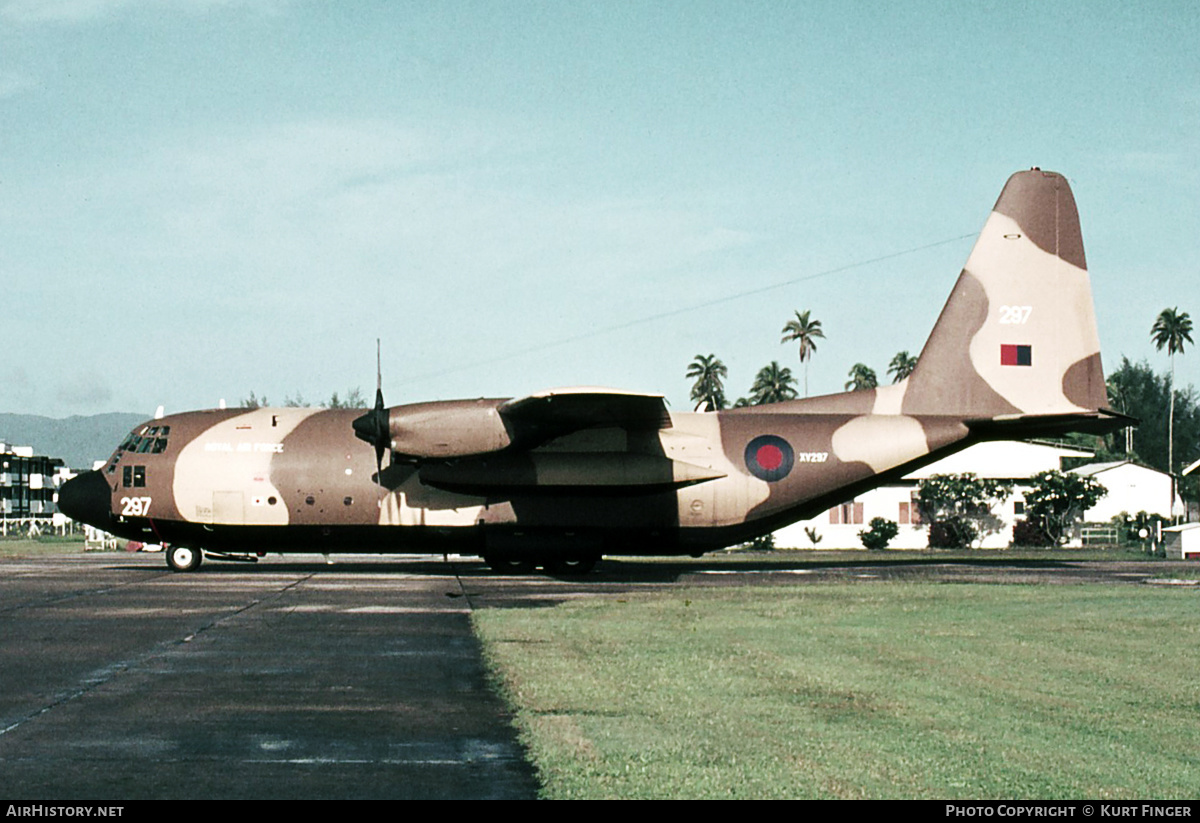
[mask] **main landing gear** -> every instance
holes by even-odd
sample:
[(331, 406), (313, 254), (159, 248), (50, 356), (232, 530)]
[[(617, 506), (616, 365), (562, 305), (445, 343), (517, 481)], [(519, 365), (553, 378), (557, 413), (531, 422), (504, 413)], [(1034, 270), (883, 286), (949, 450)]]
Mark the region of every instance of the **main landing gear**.
[(593, 570), (599, 558), (594, 556), (565, 558), (551, 561), (539, 561), (484, 555), (483, 560), (495, 573), (519, 575), (529, 574), (539, 565), (549, 574), (556, 574), (570, 576), (584, 575)]
[(586, 574), (593, 570), (599, 559), (594, 557), (576, 558), (559, 560), (546, 564), (544, 568), (548, 573), (573, 576)]

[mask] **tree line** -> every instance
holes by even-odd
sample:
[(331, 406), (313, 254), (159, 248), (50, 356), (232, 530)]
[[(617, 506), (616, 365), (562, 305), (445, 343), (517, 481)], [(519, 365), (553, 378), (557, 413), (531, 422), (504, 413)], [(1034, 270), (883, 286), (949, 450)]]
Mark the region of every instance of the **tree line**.
[[(359, 409), (368, 408), (369, 404), (363, 396), (360, 389), (356, 387), (349, 392), (343, 400), (335, 390), (328, 400), (318, 404), (320, 408), (335, 409)], [(240, 401), (239, 407), (250, 409), (266, 407), (270, 405), (266, 394), (259, 398), (253, 390), (248, 396)], [(311, 407), (312, 403), (306, 401), (298, 390), (295, 395), (286, 395), (283, 407)]]
[[(797, 381), (790, 369), (774, 361), (759, 370), (751, 386), (749, 396), (739, 398), (731, 404), (726, 396), (724, 382), (728, 375), (728, 367), (714, 354), (696, 354), (686, 373), (686, 377), (693, 380), (690, 396), (697, 408), (711, 411), (755, 405), (762, 405), (797, 399)], [(822, 322), (812, 317), (811, 310), (794, 311), (794, 318), (786, 323), (782, 329), (781, 344), (797, 342), (799, 360), (804, 369), (804, 397), (808, 397), (808, 364), (817, 349), (817, 341), (825, 338)], [(863, 363), (855, 363), (848, 374), (849, 379), (845, 384), (846, 390), (866, 390), (878, 387), (878, 379), (875, 371)], [(908, 351), (901, 351), (892, 360), (887, 371), (895, 383), (908, 377), (916, 367), (917, 357), (911, 356)]]

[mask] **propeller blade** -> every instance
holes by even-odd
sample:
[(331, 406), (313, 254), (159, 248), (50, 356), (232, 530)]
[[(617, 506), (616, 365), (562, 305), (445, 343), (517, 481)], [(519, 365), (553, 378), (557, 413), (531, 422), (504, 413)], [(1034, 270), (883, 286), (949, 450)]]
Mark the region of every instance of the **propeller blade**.
[(377, 467), (376, 482), (381, 483), (383, 455), (390, 444), (390, 425), (389, 412), (385, 406), (381, 385), (381, 365), (379, 343), (377, 338), (377, 387), (374, 408), (352, 421), (356, 437), (374, 446)]

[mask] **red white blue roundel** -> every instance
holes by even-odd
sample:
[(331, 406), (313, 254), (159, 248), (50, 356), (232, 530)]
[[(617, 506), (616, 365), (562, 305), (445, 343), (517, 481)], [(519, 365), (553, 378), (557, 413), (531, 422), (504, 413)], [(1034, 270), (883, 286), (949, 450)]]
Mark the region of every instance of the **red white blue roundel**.
[(789, 443), (782, 438), (774, 435), (761, 435), (750, 441), (745, 450), (744, 457), (746, 465), (754, 476), (767, 481), (778, 481), (787, 476), (794, 466), (794, 452)]

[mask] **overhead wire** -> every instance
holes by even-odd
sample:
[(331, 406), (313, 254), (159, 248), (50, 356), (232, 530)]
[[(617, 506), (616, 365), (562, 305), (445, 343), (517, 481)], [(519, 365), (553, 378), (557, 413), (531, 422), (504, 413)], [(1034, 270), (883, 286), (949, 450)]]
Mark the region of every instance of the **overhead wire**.
[(745, 290), (713, 299), (547, 341), (462, 365), (413, 375), (405, 375), (400, 377), (406, 384), (449, 374), (459, 373), (559, 347), (573, 343), (723, 304), (855, 269), (860, 268), (975, 237), (977, 233), (973, 232), (855, 262), (767, 285)]

